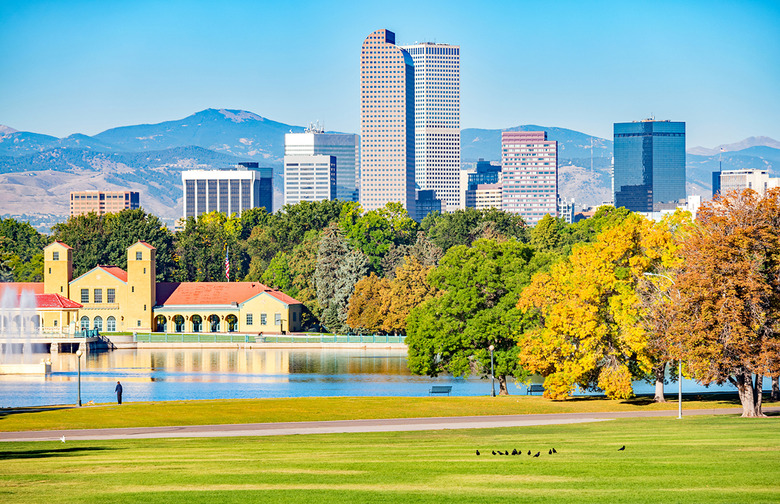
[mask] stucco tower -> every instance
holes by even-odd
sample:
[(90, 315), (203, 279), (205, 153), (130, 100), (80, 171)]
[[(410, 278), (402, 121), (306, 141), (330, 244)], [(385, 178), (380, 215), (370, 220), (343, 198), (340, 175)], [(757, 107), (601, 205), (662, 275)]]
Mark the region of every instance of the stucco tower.
[(44, 248), (44, 292), (48, 294), (58, 294), (64, 297), (69, 297), (69, 283), (72, 279), (72, 248), (60, 241), (55, 241)]
[(140, 241), (128, 248), (127, 267), (128, 280), (127, 303), (125, 326), (129, 331), (153, 331), (153, 308), (156, 302), (156, 248), (144, 242)]

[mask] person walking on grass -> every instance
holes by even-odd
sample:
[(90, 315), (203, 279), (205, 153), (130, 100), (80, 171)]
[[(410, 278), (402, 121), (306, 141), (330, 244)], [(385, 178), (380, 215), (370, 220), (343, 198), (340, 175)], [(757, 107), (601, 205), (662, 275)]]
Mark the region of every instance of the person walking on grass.
[(120, 382), (121, 381), (117, 381), (117, 386), (116, 384), (115, 390), (117, 397), (118, 404), (121, 405), (122, 403), (122, 394), (123, 388)]

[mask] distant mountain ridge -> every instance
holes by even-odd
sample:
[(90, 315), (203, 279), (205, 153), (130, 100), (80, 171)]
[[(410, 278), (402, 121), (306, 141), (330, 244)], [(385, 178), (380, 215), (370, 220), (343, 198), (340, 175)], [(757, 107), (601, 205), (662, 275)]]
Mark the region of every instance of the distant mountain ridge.
[[(135, 125), (112, 128), (93, 136), (74, 134), (64, 138), (17, 130), (8, 126), (0, 126), (0, 203), (0, 215), (29, 209), (29, 202), (34, 200), (41, 213), (67, 213), (67, 191), (101, 188), (140, 190), (142, 206), (170, 221), (181, 215), (181, 170), (199, 167), (226, 167), (241, 161), (257, 161), (260, 165), (275, 168), (275, 208), (281, 204), (282, 170), (285, 133), (303, 131), (304, 127), (278, 122), (248, 111), (229, 109), (207, 109), (181, 119), (152, 124)], [(481, 158), (494, 161), (501, 160), (501, 131), (546, 131), (549, 139), (559, 142), (560, 192), (565, 199), (575, 198), (577, 206), (598, 204), (612, 197), (610, 175), (613, 147), (613, 141), (570, 129), (537, 125), (522, 125), (503, 130), (468, 128), (461, 130), (461, 157), (463, 164), (470, 164)], [(723, 146), (725, 151), (695, 147), (688, 150), (687, 171), (689, 193), (708, 195), (712, 172), (722, 163), (723, 168), (758, 168), (772, 171), (780, 162), (780, 143), (768, 137), (753, 137)]]

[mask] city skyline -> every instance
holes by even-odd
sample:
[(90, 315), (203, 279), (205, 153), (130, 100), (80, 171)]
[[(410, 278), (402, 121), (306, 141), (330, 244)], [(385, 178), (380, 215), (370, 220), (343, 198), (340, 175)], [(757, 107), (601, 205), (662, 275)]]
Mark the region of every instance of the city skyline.
[[(383, 26), (399, 34), (398, 46), (429, 40), (461, 46), (461, 128), (505, 128), (525, 123), (565, 127), (610, 139), (612, 124), (653, 116), (689, 124), (688, 147), (735, 142), (749, 136), (780, 137), (780, 126), (772, 119), (780, 113), (776, 90), (780, 87), (780, 35), (775, 28), (780, 17), (780, 6), (770, 2), (747, 2), (731, 5), (697, 2), (626, 5), (615, 2), (580, 5), (572, 1), (543, 6), (528, 3), (495, 2), (479, 7), (459, 2), (437, 2), (415, 7), (414, 17), (402, 6), (392, 12), (364, 4), (327, 5), (311, 2), (287, 5), (230, 1), (218, 7), (203, 3), (165, 3), (139, 2), (129, 5), (76, 2), (61, 4), (34, 2), (0, 5), (0, 42), (10, 50), (0, 63), (0, 73), (9, 77), (0, 84), (0, 123), (19, 130), (64, 136), (74, 133), (95, 134), (106, 129), (129, 124), (160, 122), (211, 107), (251, 110), (269, 118), (297, 125), (321, 119), (331, 131), (359, 132), (359, 44), (370, 31)], [(540, 50), (526, 51), (520, 61), (516, 50), (531, 46)], [(332, 79), (314, 78), (328, 69)], [(517, 30), (518, 19), (532, 21)], [(325, 30), (324, 26), (335, 23), (339, 30)], [(533, 96), (534, 100), (519, 100), (517, 96)]]

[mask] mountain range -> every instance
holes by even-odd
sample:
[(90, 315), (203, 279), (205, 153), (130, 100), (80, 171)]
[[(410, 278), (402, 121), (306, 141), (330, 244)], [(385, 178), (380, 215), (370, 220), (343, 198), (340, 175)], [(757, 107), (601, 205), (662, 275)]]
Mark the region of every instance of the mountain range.
[[(241, 161), (254, 161), (274, 169), (275, 207), (280, 207), (285, 133), (303, 131), (304, 127), (277, 122), (248, 111), (221, 109), (208, 109), (179, 120), (113, 128), (92, 136), (76, 134), (63, 138), (23, 131), (0, 125), (0, 214), (32, 217), (37, 214), (49, 214), (62, 221), (69, 211), (69, 191), (91, 189), (140, 191), (142, 207), (170, 222), (181, 216), (181, 171), (198, 167), (226, 167)], [(506, 129), (510, 131), (547, 131), (548, 138), (559, 142), (560, 194), (567, 199), (574, 198), (578, 207), (598, 204), (611, 198), (611, 179), (612, 141), (569, 129), (536, 125), (523, 125)], [(688, 150), (687, 161), (688, 193), (709, 196), (712, 172), (722, 164), (724, 169), (759, 168), (774, 172), (774, 166), (780, 167), (780, 143), (768, 137), (751, 137), (740, 142), (711, 148), (695, 147)], [(500, 161), (501, 129), (467, 129), (461, 131), (461, 154), (463, 166), (481, 159)]]

